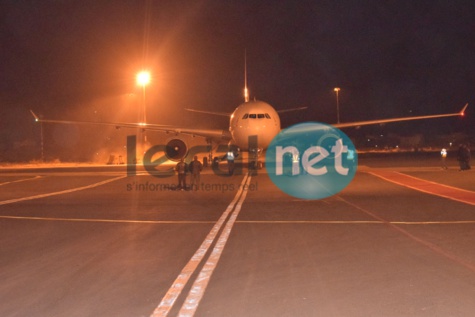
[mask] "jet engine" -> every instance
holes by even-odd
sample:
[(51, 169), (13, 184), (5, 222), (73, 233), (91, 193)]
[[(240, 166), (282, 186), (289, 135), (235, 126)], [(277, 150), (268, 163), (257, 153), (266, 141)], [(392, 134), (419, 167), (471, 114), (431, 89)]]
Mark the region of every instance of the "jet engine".
[(188, 148), (186, 144), (183, 140), (176, 138), (168, 141), (166, 145), (165, 154), (168, 159), (174, 161), (178, 161), (186, 156), (188, 151)]

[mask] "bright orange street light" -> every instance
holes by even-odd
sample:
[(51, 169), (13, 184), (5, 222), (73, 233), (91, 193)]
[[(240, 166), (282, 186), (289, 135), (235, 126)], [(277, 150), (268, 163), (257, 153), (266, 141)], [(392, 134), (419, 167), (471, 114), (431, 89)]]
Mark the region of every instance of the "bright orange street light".
[(143, 114), (142, 118), (143, 120), (142, 122), (145, 126), (146, 122), (146, 111), (145, 92), (145, 86), (147, 86), (150, 82), (151, 81), (151, 77), (150, 72), (144, 70), (142, 71), (141, 71), (137, 74), (136, 79), (137, 85), (142, 86), (143, 94), (143, 101), (142, 99), (143, 105)]
[[(136, 79), (137, 85), (142, 86), (143, 96), (142, 104), (143, 112), (143, 118), (142, 116), (143, 121), (139, 124), (145, 127), (146, 125), (146, 107), (145, 88), (151, 81), (151, 76), (149, 71), (143, 70), (137, 74)], [(147, 137), (145, 131), (145, 129), (142, 130), (143, 140), (143, 149), (145, 149), (145, 146), (147, 142)]]
[(137, 74), (136, 79), (137, 85), (144, 87), (150, 83), (151, 79), (150, 73), (147, 71), (142, 71)]

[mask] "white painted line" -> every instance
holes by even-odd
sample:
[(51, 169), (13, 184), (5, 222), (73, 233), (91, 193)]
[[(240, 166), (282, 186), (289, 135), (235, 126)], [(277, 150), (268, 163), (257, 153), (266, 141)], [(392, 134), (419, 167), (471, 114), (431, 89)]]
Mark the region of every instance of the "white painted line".
[[(211, 254), (194, 283), (179, 313), (179, 316), (194, 316), (201, 300), (206, 290), (208, 284), (215, 269), (216, 268), (225, 246), (227, 242), (233, 226), (238, 216), (242, 206), (248, 192), (246, 189), (241, 196), (233, 212), (221, 234)], [(249, 184), (251, 177), (249, 176), (247, 180), (245, 188), (249, 188)]]
[[(438, 186), (444, 187), (455, 190), (470, 193), (474, 193), (474, 191), (469, 190), (448, 185), (440, 183), (434, 182), (436, 181), (431, 181), (421, 178), (416, 177), (405, 173), (399, 172), (394, 172), (403, 175), (410, 178), (414, 179), (418, 181), (422, 181), (428, 183), (434, 184)], [(376, 176), (379, 176), (371, 172), (370, 173)]]
[(42, 176), (35, 176), (35, 177), (24, 179), (23, 179), (12, 181), (1, 183), (0, 182), (0, 186), (9, 184), (14, 183), (22, 182), (26, 181), (33, 180), (40, 178), (42, 178)]
[(72, 222), (86, 222), (109, 223), (115, 223), (138, 224), (214, 224), (215, 221), (173, 221), (151, 220), (132, 220), (110, 219), (100, 219), (88, 218), (90, 219), (82, 218), (64, 218), (42, 217), (16, 216), (0, 215), (0, 219), (25, 220), (53, 221)]
[[(392, 179), (388, 177), (381, 175), (376, 172), (367, 172), (370, 174), (385, 180), (392, 183), (408, 188), (428, 194), (449, 199), (454, 201), (461, 202), (466, 204), (475, 205), (475, 202), (469, 199), (462, 199), (447, 195), (441, 193), (436, 190), (426, 190), (421, 188), (420, 186), (410, 185), (406, 183)], [(469, 194), (474, 194), (475, 192), (468, 190), (442, 184), (430, 181), (429, 181), (399, 172), (393, 172), (396, 174), (406, 177), (414, 179), (420, 182), (436, 185), (444, 188), (448, 188), (460, 192), (465, 192)]]
[(37, 195), (14, 199), (2, 201), (0, 201), (0, 205), (4, 205), (18, 202), (31, 200), (43, 198), (51, 196), (60, 195), (74, 192), (92, 188), (100, 186), (117, 180), (120, 179), (127, 177), (126, 175), (118, 177), (111, 179), (110, 179), (89, 185), (75, 188), (61, 191)]
[(240, 187), (233, 200), (229, 205), (208, 234), (205, 239), (175, 280), (159, 304), (151, 315), (151, 317), (162, 317), (167, 316), (179, 295), (180, 295), (191, 276), (195, 271), (207, 252), (213, 242), (228, 216), (233, 209), (240, 196), (243, 191), (244, 186), (242, 186), (250, 176), (246, 175), (243, 179)]

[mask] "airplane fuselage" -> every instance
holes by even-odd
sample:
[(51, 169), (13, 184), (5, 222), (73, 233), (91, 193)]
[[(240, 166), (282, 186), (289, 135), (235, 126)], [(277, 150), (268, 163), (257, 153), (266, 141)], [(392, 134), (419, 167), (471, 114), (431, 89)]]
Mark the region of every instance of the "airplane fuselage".
[(253, 136), (257, 136), (257, 149), (259, 152), (267, 148), (270, 143), (281, 130), (280, 118), (277, 112), (272, 106), (267, 103), (262, 101), (255, 100), (246, 102), (238, 106), (230, 117), (230, 125), (229, 129), (234, 143), (239, 149), (244, 151), (255, 150), (253, 149), (249, 149), (249, 137)]

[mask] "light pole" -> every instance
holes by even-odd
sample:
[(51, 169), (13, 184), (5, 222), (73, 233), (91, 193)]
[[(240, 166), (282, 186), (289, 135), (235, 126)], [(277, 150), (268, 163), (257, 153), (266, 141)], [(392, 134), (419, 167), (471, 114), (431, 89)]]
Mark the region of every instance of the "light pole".
[(44, 137), (43, 126), (43, 122), (41, 122), (40, 125), (40, 130), (41, 146), (41, 162), (44, 162)]
[(334, 90), (336, 94), (336, 98), (337, 114), (337, 123), (340, 123), (339, 106), (339, 93), (340, 89), (339, 87), (335, 87)]
[(150, 83), (151, 79), (150, 72), (143, 70), (138, 73), (136, 77), (136, 81), (138, 86), (142, 86), (142, 90), (143, 94), (142, 99), (142, 113), (143, 111), (142, 122), (139, 124), (143, 126), (142, 133), (143, 138), (142, 143), (142, 149), (144, 152), (147, 140), (145, 131), (146, 123), (146, 110), (145, 91), (145, 87)]
[(41, 158), (41, 162), (44, 162), (44, 139), (43, 122), (39, 119), (42, 118), (42, 115), (41, 115), (38, 117), (31, 111), (35, 118), (35, 122), (39, 122), (40, 120), (40, 136)]

